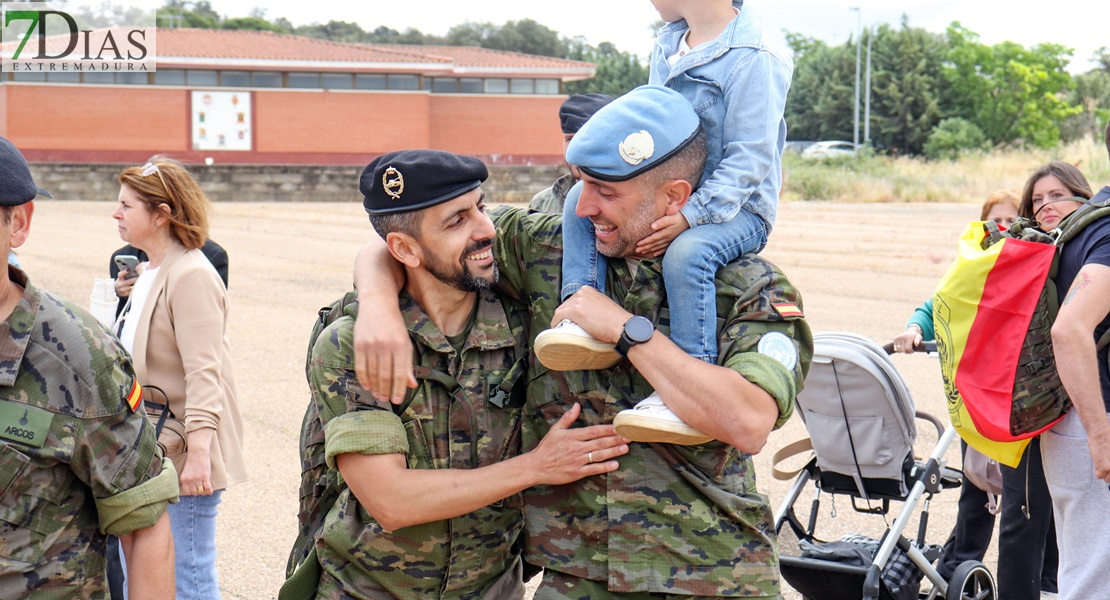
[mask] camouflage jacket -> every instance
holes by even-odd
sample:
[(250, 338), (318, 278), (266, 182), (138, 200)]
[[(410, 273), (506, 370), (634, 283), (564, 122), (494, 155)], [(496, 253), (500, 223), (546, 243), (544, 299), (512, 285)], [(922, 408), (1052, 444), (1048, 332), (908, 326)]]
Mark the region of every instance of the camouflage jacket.
[(576, 182), (573, 176), (569, 173), (567, 173), (557, 179), (552, 186), (536, 194), (530, 202), (528, 208), (532, 211), (549, 214), (562, 214), (565, 201), (570, 190)]
[[(392, 405), (380, 403), (358, 386), (353, 370), (353, 318), (346, 315), (325, 328), (313, 350), (310, 376), (314, 400), (330, 405), (320, 410), (321, 415), (339, 415), (326, 424), (326, 458), (331, 469), (338, 454), (353, 452), (371, 454), (404, 453), (411, 469), (471, 469), (489, 465), (520, 454), (520, 426), (523, 388), (513, 395), (511, 384), (524, 378), (527, 356), (524, 349), (526, 311), (519, 304), (488, 291), (478, 293), (477, 317), (460, 355), (407, 292), (401, 295), (401, 310), (414, 342), (414, 361), (419, 387), (399, 416)], [(518, 565), (520, 550), (516, 542), (524, 526), (519, 494), (487, 507), (455, 518), (385, 532), (345, 485), (337, 502), (327, 516), (317, 544), (318, 559), (325, 573), (322, 588), (334, 582), (354, 596), (412, 598), (479, 598), (506, 573)], [(517, 313), (507, 318), (506, 310)]]
[[(560, 486), (538, 486), (526, 491), (526, 559), (534, 564), (580, 578), (608, 582), (609, 592), (644, 592), (727, 597), (777, 597), (779, 593), (777, 546), (768, 498), (757, 491), (752, 457), (716, 440), (700, 447), (633, 443), (615, 472)], [(721, 268), (716, 281), (720, 352), (718, 364), (736, 371), (768, 392), (779, 405), (778, 428), (788, 419), (812, 357), (812, 336), (801, 314), (801, 297), (782, 273), (769, 262), (749, 254)], [(537, 360), (531, 360), (523, 436), (525, 450), (536, 444), (574, 401), (583, 404), (578, 426), (610, 423), (617, 412), (629, 408), (652, 391), (648, 383), (626, 359), (607, 371), (549, 372)], [(491, 213), (499, 231), (495, 248), (503, 291), (520, 296), (529, 306), (533, 323), (550, 323), (559, 299), (562, 242), (560, 217), (504, 208)], [(664, 335), (670, 328), (660, 261), (609, 260), (608, 294), (631, 312), (649, 318)], [(798, 352), (791, 368), (756, 350), (761, 339), (774, 331), (787, 336)]]
[(9, 278), (24, 287), (23, 298), (0, 327), (0, 598), (106, 598), (106, 532), (120, 536), (153, 525), (177, 495), (177, 477), (171, 463), (161, 458), (153, 428), (142, 411), (135, 412), (127, 401), (135, 386), (130, 359), (118, 341), (86, 312), (29, 284), (23, 272), (9, 267)]

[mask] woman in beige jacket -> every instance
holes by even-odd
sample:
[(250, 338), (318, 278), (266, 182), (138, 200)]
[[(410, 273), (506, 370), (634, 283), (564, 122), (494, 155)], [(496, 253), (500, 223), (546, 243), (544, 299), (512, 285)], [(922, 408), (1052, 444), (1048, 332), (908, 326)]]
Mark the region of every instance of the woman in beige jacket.
[[(215, 545), (215, 517), (223, 490), (246, 479), (242, 450), (242, 425), (236, 402), (227, 334), (228, 294), (218, 274), (199, 249), (207, 238), (209, 201), (186, 170), (176, 162), (158, 159), (142, 167), (127, 168), (120, 175), (119, 205), (113, 215), (123, 240), (148, 254), (149, 262), (142, 264), (116, 331), (132, 355), (139, 381), (146, 389), (145, 400), (157, 402), (164, 400), (151, 387), (165, 391), (170, 413), (159, 439), (178, 470), (181, 501), (169, 509), (175, 545), (177, 598), (219, 598)], [(119, 277), (132, 275), (124, 270)]]

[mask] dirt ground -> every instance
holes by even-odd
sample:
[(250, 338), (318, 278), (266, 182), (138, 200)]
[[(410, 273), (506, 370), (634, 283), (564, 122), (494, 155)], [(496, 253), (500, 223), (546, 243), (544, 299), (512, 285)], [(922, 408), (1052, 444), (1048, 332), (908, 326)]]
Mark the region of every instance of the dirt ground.
[[(219, 519), (218, 542), (220, 581), (225, 598), (274, 598), (283, 578), (287, 553), (295, 532), (299, 467), (296, 438), (308, 394), (304, 376), (305, 343), (318, 309), (349, 289), (353, 257), (371, 229), (360, 204), (220, 202), (216, 205), (211, 236), (227, 249), (230, 257), (231, 335), (251, 480), (226, 492)], [(885, 342), (901, 331), (911, 311), (927, 298), (955, 255), (955, 242), (967, 221), (977, 216), (978, 207), (970, 204), (846, 204), (785, 202), (765, 256), (782, 267), (803, 294), (805, 312), (814, 331), (851, 331)], [(111, 217), (112, 203), (56, 201), (38, 202), (29, 242), (18, 252), (33, 282), (86, 307), (95, 277), (106, 277), (110, 253), (121, 244)], [(945, 411), (936, 359), (920, 355), (895, 357), (920, 409), (944, 418)], [(844, 500), (822, 505), (819, 534), (829, 539), (851, 531), (879, 536), (886, 526), (883, 518), (858, 516)], [(771, 477), (770, 455), (780, 446), (805, 436), (802, 422), (796, 417), (772, 436), (764, 452), (756, 457), (759, 486), (777, 508), (790, 486)], [(940, 493), (932, 503), (929, 541), (942, 543), (954, 521), (957, 492)], [(934, 432), (921, 426), (918, 454), (927, 455), (937, 440)], [(782, 553), (797, 553), (794, 543), (783, 540)], [(949, 461), (958, 467), (958, 446), (948, 452)], [(986, 562), (993, 570), (995, 555), (993, 548)], [(786, 599), (799, 597), (784, 586)], [(808, 506), (811, 494), (805, 494), (801, 506)]]

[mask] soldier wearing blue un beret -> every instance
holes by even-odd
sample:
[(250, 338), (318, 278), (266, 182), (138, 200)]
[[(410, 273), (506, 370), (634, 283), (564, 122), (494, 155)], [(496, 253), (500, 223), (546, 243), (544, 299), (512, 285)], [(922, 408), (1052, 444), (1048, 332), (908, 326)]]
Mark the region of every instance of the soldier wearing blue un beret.
[[(600, 276), (606, 280), (609, 297), (586, 288), (560, 306), (561, 262), (564, 252), (560, 217), (505, 207), (492, 214), (498, 230), (494, 247), (502, 287), (524, 299), (537, 328), (569, 318), (620, 355), (617, 363), (604, 369), (556, 371), (534, 361), (530, 365), (522, 434), (525, 449), (556, 428), (568, 407), (582, 406), (575, 427), (614, 423), (614, 417), (654, 391), (683, 419), (714, 439), (701, 444), (631, 443), (616, 472), (559, 485), (537, 485), (525, 491), (526, 560), (544, 568), (539, 595), (545, 598), (642, 598), (646, 595), (777, 598), (780, 593), (777, 548), (769, 500), (758, 492), (752, 456), (762, 449), (771, 431), (788, 421), (812, 357), (812, 336), (802, 313), (801, 296), (779, 268), (753, 254), (734, 259), (717, 273), (711, 317), (717, 326), (718, 361), (713, 365), (687, 355), (669, 339), (673, 298), (664, 287), (662, 260), (635, 254), (635, 244), (661, 215), (680, 212), (700, 177), (708, 148), (691, 105), (655, 88), (638, 88), (598, 111), (577, 134), (568, 153), (584, 168), (582, 180), (571, 193), (598, 231), (598, 242), (612, 258)], [(394, 282), (372, 266), (381, 249), (370, 247), (356, 269), (358, 285), (379, 308)], [(396, 311), (379, 310), (366, 322), (377, 328), (395, 328), (401, 319)], [(407, 352), (359, 355), (359, 360), (403, 361)]]
[[(495, 228), (486, 213), (481, 185), (489, 173), (478, 159), (435, 150), (407, 150), (380, 155), (363, 170), (359, 187), (373, 227), (383, 238), (399, 276), (403, 264), (404, 288), (389, 299), (400, 304), (416, 370), (413, 387), (389, 402), (391, 391), (376, 398), (357, 382), (353, 360), (354, 309), (333, 321), (315, 337), (307, 370), (313, 399), (304, 423), (302, 457), (306, 465), (325, 463), (345, 481), (318, 527), (312, 523), (312, 510), (302, 510), (302, 530), (313, 532), (303, 553), (294, 548), (294, 569), (283, 593), (306, 588), (320, 598), (521, 598), (524, 593), (520, 537), (523, 527), (520, 491), (537, 483), (555, 484), (611, 471), (618, 465), (610, 460), (627, 449), (609, 425), (569, 430), (566, 424), (553, 427), (551, 436), (523, 455), (520, 442), (528, 356), (528, 316), (524, 303), (490, 289), (499, 278), (492, 250)], [(332, 475), (304, 471), (301, 488), (308, 492), (338, 480)], [(567, 424), (578, 414), (570, 410)]]

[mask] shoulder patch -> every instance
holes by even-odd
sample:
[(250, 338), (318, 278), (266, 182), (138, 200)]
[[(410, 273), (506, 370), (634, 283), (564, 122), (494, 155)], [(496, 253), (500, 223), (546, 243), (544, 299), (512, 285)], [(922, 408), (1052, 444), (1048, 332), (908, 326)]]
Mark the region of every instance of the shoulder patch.
[(779, 302), (771, 304), (781, 316), (785, 318), (800, 317), (804, 317), (803, 312), (799, 309), (797, 305), (791, 302)]
[(757, 351), (761, 354), (765, 355), (776, 360), (785, 366), (787, 370), (793, 370), (797, 362), (798, 356), (797, 350), (792, 340), (784, 334), (779, 332), (771, 332), (762, 336), (757, 346)]
[(132, 380), (132, 386), (130, 391), (126, 397), (126, 401), (132, 412), (136, 411), (138, 406), (142, 399), (142, 388), (140, 384), (138, 384), (137, 380)]

